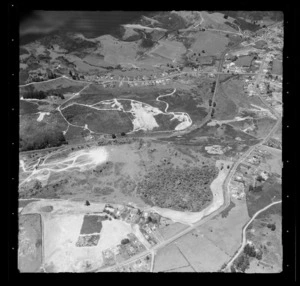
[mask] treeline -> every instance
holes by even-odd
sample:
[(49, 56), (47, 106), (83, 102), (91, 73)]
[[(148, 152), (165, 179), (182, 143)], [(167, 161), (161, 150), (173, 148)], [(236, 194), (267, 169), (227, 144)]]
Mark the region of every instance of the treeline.
[(20, 137), (19, 142), (19, 147), (20, 151), (26, 151), (35, 150), (53, 147), (57, 147), (62, 145), (64, 144), (68, 144), (62, 132), (55, 132), (57, 133), (45, 134), (39, 134), (39, 136), (34, 138), (35, 139), (29, 141)]
[(30, 91), (23, 94), (23, 98), (28, 99), (45, 99), (49, 96), (53, 96), (60, 97), (62, 99), (64, 99), (65, 98), (63, 94), (57, 92), (53, 92), (37, 91)]

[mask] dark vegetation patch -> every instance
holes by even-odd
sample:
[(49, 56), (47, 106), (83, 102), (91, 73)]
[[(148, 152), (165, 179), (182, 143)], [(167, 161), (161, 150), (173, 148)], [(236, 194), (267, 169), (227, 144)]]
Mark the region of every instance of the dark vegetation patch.
[(248, 30), (252, 32), (255, 32), (261, 28), (259, 25), (253, 24), (241, 19), (242, 18), (238, 18), (234, 20), (233, 23), (237, 24), (241, 29), (242, 30)]
[[(188, 49), (195, 43), (196, 39), (193, 37), (182, 37), (182, 40), (181, 41), (183, 45), (184, 45), (186, 49)], [(190, 61), (187, 59), (186, 59), (186, 60)]]
[(261, 184), (257, 186), (254, 186), (250, 185), (248, 191), (246, 192), (246, 196), (247, 206), (249, 217), (251, 217), (258, 211), (273, 202), (281, 200), (282, 192), (282, 188), (281, 183), (279, 183), (277, 179), (279, 175), (278, 175), (274, 173), (268, 179)]
[(138, 185), (137, 192), (144, 201), (146, 203), (164, 208), (168, 208), (180, 211), (189, 211), (196, 212), (202, 210), (212, 199), (212, 193), (210, 189), (210, 184), (217, 174), (216, 167), (206, 165), (201, 168), (190, 168), (182, 169), (170, 167), (163, 168), (150, 172)]
[(23, 208), (27, 205), (33, 202), (39, 201), (34, 199), (33, 199), (31, 200), (19, 200), (18, 203), (19, 201), (18, 207), (22, 207)]
[(66, 129), (66, 123), (58, 112), (53, 112), (49, 114), (51, 115), (44, 117), (43, 121), (38, 122), (36, 115), (29, 114), (23, 115), (20, 124), (20, 128), (19, 147), (20, 151), (26, 151), (60, 146), (67, 143), (67, 142), (62, 132), (62, 130)]
[(77, 247), (89, 247), (96, 246), (98, 244), (100, 237), (100, 235), (85, 235), (83, 236), (79, 236), (77, 241), (76, 244)]
[(19, 111), (21, 116), (22, 115), (29, 114), (33, 114), (39, 112), (38, 108), (38, 104), (37, 104), (30, 102), (22, 100), (20, 100)]
[(226, 218), (231, 210), (232, 209), (236, 206), (235, 205), (232, 200), (231, 202), (230, 200), (230, 205), (223, 211), (221, 213), (222, 218)]
[(26, 49), (22, 47), (20, 47), (19, 50), (19, 55), (30, 54), (27, 49)]
[(75, 38), (69, 33), (59, 32), (54, 35), (50, 35), (42, 38), (39, 40), (41, 44), (45, 46), (46, 48), (51, 49), (52, 46), (56, 44), (60, 46), (60, 48), (65, 49), (69, 52), (67, 53), (76, 52), (83, 52), (87, 49), (97, 48), (97, 43), (92, 42), (81, 38)]
[(148, 49), (154, 46), (155, 42), (156, 41), (153, 41), (150, 33), (141, 32), (143, 33), (143, 38), (140, 43), (140, 47), (144, 49)]
[(175, 130), (175, 127), (181, 122), (177, 119), (170, 120), (173, 118), (173, 115), (169, 114), (159, 114), (155, 116), (154, 117), (156, 121), (159, 126), (154, 128), (153, 131), (171, 131)]
[(185, 20), (180, 16), (174, 13), (167, 12), (163, 12), (158, 14), (153, 17), (154, 19), (159, 21), (161, 23), (155, 23), (156, 28), (157, 27), (160, 27), (168, 30), (175, 31), (173, 30), (183, 29), (187, 27), (187, 24)]
[(231, 267), (231, 271), (234, 272), (241, 272), (243, 273), (249, 268), (250, 264), (250, 259), (256, 258), (254, 259), (261, 260), (262, 258), (263, 252), (262, 250), (257, 248), (252, 244), (247, 243), (244, 248), (243, 251), (243, 253), (236, 259)]
[(60, 198), (60, 196), (64, 191), (64, 186), (69, 181), (65, 179), (58, 182), (58, 183), (46, 185), (47, 186), (42, 186), (41, 182), (37, 180), (29, 184), (24, 185), (20, 187), (19, 194), (19, 198), (23, 199), (32, 198), (44, 198), (51, 199)]
[(45, 99), (49, 96), (54, 96), (58, 97), (62, 99), (64, 99), (64, 97), (62, 93), (54, 91), (53, 92), (35, 91), (30, 91), (22, 94), (22, 97), (25, 99)]
[(85, 234), (100, 233), (102, 228), (102, 221), (103, 221), (107, 220), (107, 216), (91, 215), (85, 215), (83, 221), (80, 232), (80, 234)]
[(107, 134), (124, 132), (126, 133), (133, 130), (133, 125), (130, 119), (130, 114), (121, 111), (113, 110), (96, 110), (92, 108), (87, 107), (78, 105), (72, 105), (72, 106), (65, 108), (62, 112), (68, 121), (72, 124), (84, 127), (87, 123), (89, 129), (97, 133), (107, 133)]
[(29, 74), (28, 71), (21, 69), (20, 68), (19, 75), (19, 83), (20, 85), (25, 84), (26, 84), (27, 79), (29, 78)]

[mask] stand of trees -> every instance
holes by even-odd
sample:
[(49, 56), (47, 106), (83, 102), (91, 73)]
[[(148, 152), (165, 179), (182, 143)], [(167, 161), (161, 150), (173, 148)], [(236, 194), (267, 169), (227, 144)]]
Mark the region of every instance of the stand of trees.
[(57, 92), (53, 92), (35, 91), (30, 91), (23, 94), (23, 98), (30, 99), (45, 99), (49, 96), (56, 96), (62, 98), (60, 99), (64, 99), (64, 98), (63, 94)]

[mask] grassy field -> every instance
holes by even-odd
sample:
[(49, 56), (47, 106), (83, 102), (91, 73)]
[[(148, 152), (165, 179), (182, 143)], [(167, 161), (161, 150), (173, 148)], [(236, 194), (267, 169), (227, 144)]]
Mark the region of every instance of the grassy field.
[(33, 85), (23, 86), (25, 87), (20, 87), (20, 95), (23, 93), (33, 91), (53, 91), (61, 93), (66, 93), (77, 92), (87, 85), (87, 84), (82, 82), (76, 81), (72, 81), (64, 78), (60, 78), (55, 80), (47, 82), (41, 82), (37, 84)]
[(18, 269), (22, 272), (41, 272), (40, 267), (42, 263), (42, 243), (41, 220), (41, 216), (38, 214), (31, 214), (27, 215), (21, 215), (19, 218), (19, 237), (18, 260)]
[(126, 133), (133, 130), (133, 126), (128, 113), (123, 112), (114, 110), (96, 110), (88, 107), (77, 105), (73, 105), (66, 108), (62, 111), (64, 115), (70, 123), (76, 125), (84, 127), (87, 123), (89, 129), (94, 132), (99, 133), (108, 133), (108, 134), (124, 132)]
[(249, 226), (247, 230), (246, 235), (247, 239), (251, 241), (257, 251), (261, 254), (261, 259), (251, 258), (249, 268), (244, 272), (249, 273), (277, 273), (282, 271), (282, 250), (282, 225), (281, 204), (276, 204), (265, 211), (259, 214)]
[(220, 120), (224, 120), (233, 119), (238, 113), (238, 107), (232, 99), (228, 97), (225, 93), (220, 90), (218, 90), (216, 94), (215, 100), (216, 104), (214, 116), (214, 118)]
[(176, 222), (177, 223), (172, 223), (161, 228), (159, 228), (159, 231), (161, 235), (162, 235), (165, 240), (166, 238), (166, 240), (170, 238), (187, 227), (186, 225)]
[(190, 49), (197, 53), (201, 52), (204, 50), (205, 51), (205, 55), (208, 56), (213, 55), (211, 56), (219, 55), (225, 50), (228, 43), (228, 39), (226, 38), (224, 34), (219, 34), (208, 31), (204, 31), (206, 32), (199, 32), (191, 36), (196, 39), (194, 43), (191, 45)]
[(176, 245), (184, 256), (188, 261), (195, 271), (200, 272), (217, 272), (221, 267), (223, 263), (227, 261), (230, 257), (222, 250), (202, 234), (197, 233), (197, 231), (193, 231), (193, 232), (185, 235), (176, 241)]
[(200, 97), (196, 97), (196, 95), (182, 91), (176, 91), (176, 93), (170, 96), (162, 97), (161, 99), (169, 104), (168, 112), (185, 112), (189, 114), (193, 122), (201, 122), (206, 115), (207, 115), (207, 111), (205, 107), (202, 106), (204, 102), (202, 98)]
[(38, 110), (39, 105), (34, 103), (22, 100), (20, 100), (20, 115), (31, 114), (36, 113), (40, 110)]
[[(227, 81), (222, 83), (220, 86), (220, 90), (231, 100), (239, 107), (248, 108), (253, 108), (252, 104), (264, 107), (259, 97), (257, 96), (252, 96), (250, 97), (244, 92), (243, 87), (243, 78), (239, 77), (232, 77), (231, 79)], [(218, 98), (218, 94), (217, 92), (217, 96)], [(221, 95), (222, 97), (222, 92)], [(218, 102), (217, 105), (218, 107)]]
[(230, 256), (234, 255), (240, 245), (241, 241), (241, 237), (242, 229), (249, 219), (246, 202), (245, 200), (236, 200), (232, 197), (231, 203), (226, 211), (226, 217), (223, 212), (219, 214), (216, 218), (211, 220), (205, 224), (197, 228), (198, 233), (199, 237), (202, 234), (208, 239), (213, 242), (216, 246), (222, 250)]
[(163, 272), (182, 267), (189, 266), (189, 264), (179, 251), (175, 244), (171, 244), (158, 251), (157, 255), (155, 257), (153, 272)]
[(259, 210), (263, 208), (269, 204), (275, 201), (281, 200), (282, 192), (282, 188), (281, 183), (278, 183), (275, 175), (273, 175), (267, 179), (263, 184), (263, 185), (258, 187), (254, 187), (252, 190), (248, 190), (246, 193), (247, 204), (249, 216), (251, 217)]

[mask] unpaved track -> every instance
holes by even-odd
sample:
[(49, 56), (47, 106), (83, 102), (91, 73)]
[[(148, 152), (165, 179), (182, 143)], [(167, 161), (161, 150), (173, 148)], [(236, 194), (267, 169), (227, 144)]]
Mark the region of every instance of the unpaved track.
[(242, 243), (238, 251), (235, 255), (228, 263), (225, 269), (224, 268), (225, 273), (227, 270), (228, 272), (230, 268), (235, 259), (240, 255), (244, 248), (246, 244), (246, 231), (248, 227), (251, 223), (258, 215), (272, 206), (276, 204), (278, 204), (282, 202), (281, 200), (272, 203), (268, 205), (262, 209), (255, 213), (248, 223), (244, 226), (242, 234)]

